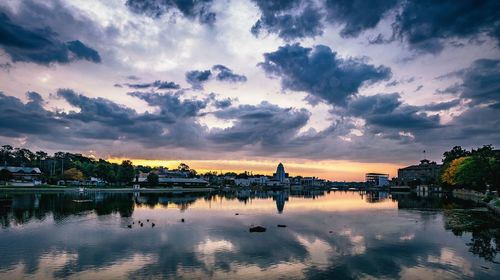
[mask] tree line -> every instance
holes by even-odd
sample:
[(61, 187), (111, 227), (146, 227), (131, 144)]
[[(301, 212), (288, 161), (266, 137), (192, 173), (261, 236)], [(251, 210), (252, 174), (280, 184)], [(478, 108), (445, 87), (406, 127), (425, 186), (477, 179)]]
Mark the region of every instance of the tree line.
[(442, 184), (453, 187), (461, 187), (483, 191), (487, 189), (499, 191), (500, 187), (500, 150), (494, 150), (493, 145), (486, 145), (480, 148), (468, 151), (460, 146), (453, 147), (450, 151), (446, 151), (443, 155), (443, 165), (441, 172), (440, 180)]
[[(51, 155), (43, 151), (32, 152), (31, 150), (24, 148), (15, 148), (9, 145), (3, 145), (0, 149), (0, 166), (7, 166), (38, 167), (42, 173), (42, 181), (53, 184), (60, 180), (84, 180), (93, 177), (106, 181), (109, 184), (125, 184), (133, 181), (136, 173), (142, 170), (148, 171), (150, 168), (141, 166), (135, 167), (130, 160), (125, 160), (120, 164), (110, 162), (103, 159), (97, 159), (80, 154), (64, 152), (57, 152)], [(9, 175), (4, 171), (0, 176), (0, 180), (4, 180), (9, 179)]]

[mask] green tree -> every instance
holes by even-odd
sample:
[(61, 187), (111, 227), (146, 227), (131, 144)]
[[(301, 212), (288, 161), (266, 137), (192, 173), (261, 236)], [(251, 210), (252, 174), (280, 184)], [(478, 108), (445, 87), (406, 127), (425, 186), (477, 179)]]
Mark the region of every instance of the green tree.
[(462, 159), (464, 159), (458, 167), (454, 176), (454, 180), (455, 184), (461, 186), (473, 189), (481, 189), (485, 186), (486, 172), (484, 164), (482, 163), (480, 159), (474, 156), (469, 156)]
[(159, 183), (159, 177), (156, 173), (150, 172), (147, 177), (147, 181), (150, 186), (157, 186)]
[(446, 164), (451, 163), (454, 159), (458, 159), (459, 158), (464, 157), (470, 154), (470, 152), (469, 152), (461, 147), (462, 146), (455, 146), (449, 151), (444, 152), (443, 157), (443, 163)]
[(184, 172), (188, 172), (190, 171), (190, 167), (186, 164), (184, 163), (180, 163), (177, 169), (180, 171)]
[(13, 153), (13, 147), (9, 145), (3, 145), (0, 149), (0, 164), (4, 165), (5, 164), (9, 165), (12, 164), (13, 156), (12, 151)]
[(121, 164), (118, 170), (118, 174), (117, 178), (119, 182), (127, 183), (132, 182), (135, 176), (135, 171), (131, 161), (129, 160), (124, 160)]

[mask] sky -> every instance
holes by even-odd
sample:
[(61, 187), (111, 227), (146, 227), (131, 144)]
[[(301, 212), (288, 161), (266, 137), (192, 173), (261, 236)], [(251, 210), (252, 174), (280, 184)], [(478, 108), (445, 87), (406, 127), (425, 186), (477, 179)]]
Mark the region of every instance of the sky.
[(270, 175), (280, 161), (292, 175), (318, 176), (332, 180), (362, 180), (365, 172), (383, 172), (395, 176), (399, 168), (426, 158), (440, 162), (443, 152), (457, 145), (470, 149), (488, 144), (500, 147), (500, 2), (495, 0), (432, 1), (428, 0), (309, 0), (305, 1), (223, 0), (184, 1), (170, 0), (75, 0), (25, 1), (5, 0), (0, 2), (0, 143), (37, 150), (76, 152), (117, 161), (127, 158), (138, 164), (173, 166), (182, 162), (202, 171), (251, 170)]

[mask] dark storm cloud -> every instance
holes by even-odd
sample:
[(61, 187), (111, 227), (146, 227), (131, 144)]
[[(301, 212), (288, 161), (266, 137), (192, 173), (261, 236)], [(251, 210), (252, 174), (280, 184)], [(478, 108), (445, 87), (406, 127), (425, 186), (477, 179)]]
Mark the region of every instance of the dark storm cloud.
[(251, 31), (256, 37), (264, 31), (271, 33), (275, 33), (282, 38), (286, 40), (290, 40), (299, 38), (312, 37), (321, 35), (323, 27), (321, 20), (322, 16), (318, 9), (313, 5), (312, 1), (289, 0), (279, 1), (253, 0), (261, 12), (261, 16), (257, 22), (252, 27)]
[(429, 115), (423, 112), (420, 112), (420, 107), (403, 104), (400, 100), (400, 96), (397, 92), (390, 94), (379, 94), (371, 96), (358, 96), (351, 100), (348, 105), (348, 112), (358, 117), (364, 118), (368, 125), (374, 125), (378, 127), (385, 128), (416, 130), (439, 127), (439, 115)]
[(367, 29), (370, 29), (375, 27), (385, 15), (388, 11), (395, 7), (398, 1), (396, 0), (373, 0), (369, 1), (359, 0), (327, 0), (325, 5), (327, 13), (327, 20), (343, 26), (339, 34), (343, 37), (357, 37), (362, 32)]
[(203, 84), (215, 77), (216, 80), (223, 82), (235, 83), (240, 82), (242, 83), (247, 81), (246, 76), (234, 73), (231, 69), (223, 65), (218, 64), (213, 66), (211, 70), (195, 70), (186, 72), (185, 75), (186, 81), (191, 85), (193, 89), (198, 90), (203, 89)]
[(13, 137), (19, 137), (26, 133), (31, 134), (36, 134), (42, 136), (51, 134), (60, 127), (65, 124), (65, 120), (57, 119), (55, 117), (55, 113), (47, 111), (42, 107), (43, 100), (39, 94), (35, 92), (27, 92), (28, 103), (21, 102), (18, 98), (6, 95), (0, 91), (0, 133), (2, 136)]
[(203, 89), (203, 84), (209, 80), (212, 74), (210, 70), (202, 70), (204, 71), (196, 70), (192, 70), (194, 71), (190, 71), (186, 72), (185, 76), (186, 80), (193, 88), (198, 90)]
[(173, 90), (180, 89), (180, 85), (177, 84), (173, 82), (164, 81), (156, 80), (156, 81), (148, 83), (128, 83), (122, 84), (130, 88), (137, 89), (145, 89), (152, 88)]
[(354, 1), (348, 0), (329, 0), (316, 2), (312, 1), (291, 0), (279, 1), (253, 0), (261, 12), (261, 16), (250, 31), (256, 36), (264, 32), (274, 33), (285, 40), (291, 40), (318, 36), (323, 34), (324, 25), (323, 20), (342, 26), (339, 34), (343, 37), (357, 37), (363, 30), (374, 28), (384, 17), (390, 10), (396, 6), (398, 0), (384, 0), (366, 1), (358, 0)]
[(67, 118), (76, 119), (85, 122), (94, 121), (110, 125), (120, 125), (133, 122), (131, 118), (135, 116), (136, 112), (132, 109), (117, 104), (109, 100), (100, 97), (96, 98), (90, 98), (77, 93), (70, 89), (59, 89), (57, 92), (57, 96), (62, 98), (68, 102), (71, 105), (80, 109), (79, 113), (72, 111), (65, 115)]
[(413, 49), (421, 52), (430, 53), (439, 53), (444, 47), (446, 40), (457, 38), (477, 38), (478, 35), (485, 34), (500, 42), (499, 30), (500, 26), (500, 18), (497, 13), (500, 9), (500, 2), (496, 0), (486, 0), (482, 1), (470, 0), (459, 1), (449, 0), (440, 1), (426, 0), (413, 0), (411, 1), (404, 1), (402, 12), (397, 16), (396, 21), (393, 25), (395, 35), (406, 42)]
[(40, 29), (27, 29), (12, 22), (5, 13), (0, 12), (0, 45), (9, 55), (14, 62), (22, 61), (23, 62), (31, 62), (46, 65), (53, 63), (67, 63), (78, 60), (87, 60), (96, 63), (100, 63), (101, 59), (98, 52), (87, 46), (78, 40), (66, 42), (62, 42), (57, 38), (57, 34), (49, 28)]
[(470, 67), (458, 72), (457, 75), (462, 78), (463, 81), (460, 86), (461, 94), (460, 96), (471, 100), (473, 105), (484, 103), (500, 102), (500, 60), (484, 59), (480, 59), (473, 62)]
[(211, 0), (127, 0), (126, 5), (132, 12), (149, 16), (154, 18), (158, 18), (168, 13), (181, 12), (183, 16), (192, 19), (197, 19), (202, 23), (212, 25), (216, 20), (216, 14), (210, 11), (211, 6), (213, 1)]
[(275, 105), (265, 102), (263, 102), (258, 105), (242, 105), (217, 111), (213, 114), (218, 118), (224, 120), (231, 120), (235, 122), (233, 126), (213, 132), (209, 135), (209, 139), (217, 143), (222, 143), (227, 146), (236, 149), (241, 148), (242, 145), (259, 145), (264, 149), (273, 149), (285, 145), (295, 137), (299, 129), (303, 127), (309, 119), (310, 112), (304, 109), (281, 108)]
[(167, 116), (172, 119), (179, 118), (184, 118), (195, 117), (199, 115), (200, 110), (205, 109), (209, 101), (208, 99), (203, 100), (199, 100), (191, 99), (180, 100), (180, 94), (167, 94), (151, 93), (137, 92), (133, 92), (128, 95), (144, 100), (148, 105), (159, 108), (159, 116)]
[(234, 83), (239, 82), (246, 82), (247, 80), (246, 76), (242, 75), (236, 74), (230, 69), (225, 66), (218, 64), (220, 65), (214, 65), (212, 68), (212, 72), (213, 70), (216, 74), (216, 79), (220, 81), (225, 81)]
[(232, 104), (232, 99), (230, 98), (225, 98), (227, 99), (219, 100), (215, 100), (214, 102), (214, 106), (218, 109), (224, 109), (231, 106)]
[[(500, 2), (495, 0), (476, 1), (472, 0), (457, 1), (451, 0), (438, 1), (428, 0), (377, 0), (373, 1), (347, 0), (304, 1), (296, 0), (276, 1), (254, 0), (262, 15), (250, 31), (255, 35), (265, 32), (276, 34), (287, 41), (291, 40), (322, 35), (325, 23), (332, 23), (341, 27), (340, 35), (345, 38), (357, 37), (366, 30), (375, 28), (384, 19), (391, 19), (392, 35), (387, 39), (381, 34), (369, 40), (370, 44), (386, 44), (398, 39), (406, 43), (411, 49), (421, 53), (440, 53), (447, 43), (456, 47), (463, 46), (458, 40), (464, 39), (478, 43), (481, 35), (485, 35), (496, 40), (500, 46), (500, 18), (497, 14), (500, 9)], [(396, 16), (388, 17), (389, 13)]]
[(454, 107), (458, 106), (460, 103), (460, 99), (455, 99), (449, 101), (436, 103), (432, 103), (421, 106), (420, 107), (422, 110), (427, 111), (436, 111), (447, 110)]
[(265, 71), (269, 75), (280, 77), (282, 88), (295, 91), (304, 91), (312, 95), (320, 98), (332, 104), (344, 106), (348, 97), (356, 94), (361, 86), (389, 79), (391, 76), (391, 72), (390, 68), (383, 66), (376, 67), (373, 65), (365, 63), (362, 59), (350, 58), (346, 59), (338, 58), (337, 53), (332, 51), (329, 47), (322, 45), (318, 45), (313, 48), (305, 48), (297, 44), (290, 45), (286, 44), (274, 52), (264, 54), (265, 61), (259, 64)]

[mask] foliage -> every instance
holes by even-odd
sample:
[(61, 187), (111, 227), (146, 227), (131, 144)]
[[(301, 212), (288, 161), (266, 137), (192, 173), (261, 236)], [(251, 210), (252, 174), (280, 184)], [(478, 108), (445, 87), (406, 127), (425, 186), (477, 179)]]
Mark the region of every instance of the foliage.
[(463, 157), (467, 156), (471, 153), (462, 148), (461, 146), (455, 146), (449, 151), (444, 152), (443, 157), (443, 163), (446, 164), (450, 163), (454, 160)]
[(444, 170), (444, 171), (441, 175), (441, 180), (442, 182), (452, 186), (456, 185), (455, 177), (459, 167), (466, 158), (465, 157), (461, 157), (459, 158), (453, 159), (450, 163)]
[(491, 145), (486, 145), (476, 150), (472, 149), (470, 152), (463, 149), (459, 146), (454, 147), (452, 150), (443, 154), (444, 158), (443, 160), (444, 164), (441, 175), (441, 181), (447, 185), (456, 186), (480, 190), (485, 190), (488, 186), (493, 190), (498, 190), (500, 186), (500, 157), (498, 153), (496, 153)]
[(64, 172), (64, 179), (69, 180), (83, 181), (84, 179), (84, 175), (81, 171), (76, 168), (71, 168), (65, 171)]
[(147, 181), (150, 186), (157, 186), (159, 183), (159, 177), (156, 173), (150, 172), (147, 177)]
[(131, 161), (129, 160), (124, 160), (118, 168), (117, 177), (118, 182), (124, 183), (128, 183), (132, 182), (135, 176), (135, 173), (134, 168)]
[(13, 177), (12, 173), (8, 170), (7, 169), (3, 169), (1, 170), (0, 171), (0, 181), (8, 181), (12, 179)]

